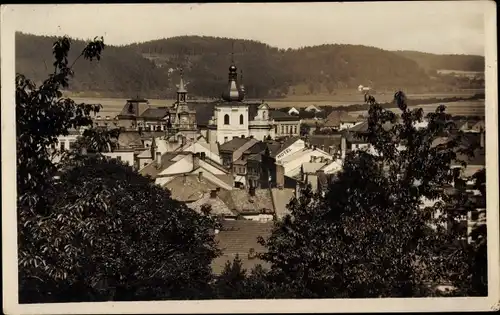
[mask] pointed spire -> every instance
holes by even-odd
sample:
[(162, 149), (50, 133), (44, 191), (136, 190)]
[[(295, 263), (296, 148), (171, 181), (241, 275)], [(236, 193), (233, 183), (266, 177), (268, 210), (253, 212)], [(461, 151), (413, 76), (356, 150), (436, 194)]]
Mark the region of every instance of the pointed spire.
[(183, 70), (181, 67), (180, 72), (180, 81), (178, 87), (177, 93), (187, 93), (187, 91), (184, 84), (183, 77)]
[(222, 99), (226, 101), (243, 101), (244, 95), (239, 87), (237, 83), (238, 79), (238, 75), (237, 68), (234, 61), (234, 39), (232, 42), (231, 60), (231, 64), (229, 68), (228, 82), (228, 86), (222, 94)]
[(234, 65), (234, 39), (232, 40), (231, 55), (231, 65)]

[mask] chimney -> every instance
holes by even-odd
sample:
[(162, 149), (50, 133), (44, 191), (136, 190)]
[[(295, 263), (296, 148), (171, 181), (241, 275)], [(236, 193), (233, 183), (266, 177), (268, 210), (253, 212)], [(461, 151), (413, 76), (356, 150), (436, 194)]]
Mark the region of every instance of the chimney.
[(255, 197), (255, 187), (251, 186), (249, 189), (249, 193), (251, 197)]
[(162, 165), (161, 164), (161, 154), (160, 152), (156, 152), (156, 155), (155, 160), (158, 166)]
[(284, 169), (283, 165), (279, 164), (276, 164), (276, 184), (278, 188), (282, 189), (284, 185)]
[(198, 179), (201, 183), (203, 176), (203, 172), (199, 171), (201, 172), (198, 172)]
[(210, 192), (210, 197), (211, 199), (215, 199), (217, 196), (217, 191), (216, 189), (212, 189)]
[(324, 145), (321, 145), (321, 150), (324, 151), (325, 147)]
[(344, 136), (342, 136), (341, 141), (341, 159), (344, 160), (346, 155), (347, 146), (346, 139)]
[(206, 153), (205, 152), (201, 152), (200, 155), (201, 159), (204, 160), (205, 160), (206, 156)]
[(185, 136), (181, 136), (181, 144), (183, 147), (186, 143), (186, 137)]
[(314, 156), (310, 156), (310, 163), (313, 163), (314, 161)]

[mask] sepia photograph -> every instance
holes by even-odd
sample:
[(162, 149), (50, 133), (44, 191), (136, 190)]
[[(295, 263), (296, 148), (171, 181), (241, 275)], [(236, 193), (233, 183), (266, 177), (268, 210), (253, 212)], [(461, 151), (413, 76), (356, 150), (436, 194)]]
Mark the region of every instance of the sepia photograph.
[(344, 312), (499, 310), (499, 283), (498, 122), (496, 2), (482, 1), (321, 2), (315, 3), (28, 4), (1, 6), (2, 215), (3, 309), (6, 314)]

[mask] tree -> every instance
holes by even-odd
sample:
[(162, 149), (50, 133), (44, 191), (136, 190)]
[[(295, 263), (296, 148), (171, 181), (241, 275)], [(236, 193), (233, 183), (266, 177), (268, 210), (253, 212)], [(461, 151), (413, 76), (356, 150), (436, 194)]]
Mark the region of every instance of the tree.
[(91, 153), (112, 152), (119, 147), (118, 146), (117, 142), (121, 130), (117, 128), (113, 129), (102, 129), (90, 128), (83, 131), (83, 135), (79, 137), (75, 143), (75, 150), (81, 152), (82, 148)]
[(301, 124), (300, 127), (300, 134), (303, 136), (308, 135), (310, 133), (310, 129), (311, 129), (310, 125), (306, 124)]
[[(293, 199), (288, 206), (291, 213), (280, 222), (276, 222), (270, 239), (259, 241), (269, 250), (261, 257), (272, 264), (269, 276), (274, 283), (281, 283), (289, 288), (289, 298), (327, 298), (409, 297), (435, 295), (434, 285), (453, 280), (457, 282), (463, 281), (466, 276), (466, 265), (465, 252), (456, 241), (457, 235), (444, 228), (445, 217), (434, 215), (445, 208), (446, 193), (443, 188), (454, 180), (450, 170), (451, 162), (458, 159), (457, 153), (466, 152), (460, 145), (460, 134), (456, 134), (450, 115), (446, 114), (444, 106), (439, 106), (435, 112), (427, 115), (428, 127), (418, 130), (414, 124), (424, 118), (422, 109), (409, 110), (403, 92), (397, 92), (394, 98), (401, 112), (401, 121), (393, 112), (385, 110), (372, 99), (369, 112), (368, 131), (363, 137), (371, 144), (372, 152), (361, 150), (348, 154), (342, 170), (330, 184), (325, 193), (313, 192), (309, 186), (302, 191), (299, 199)], [(423, 206), (424, 198), (436, 201), (433, 205)], [(440, 139), (447, 139), (442, 143), (436, 143)]]
[[(154, 184), (152, 180), (141, 176), (131, 168), (115, 160), (110, 160), (100, 156), (83, 156), (67, 159), (53, 190), (56, 197), (50, 216), (24, 222), (28, 232), (25, 237), (38, 259), (34, 266), (29, 264), (26, 258), (20, 257), (20, 264), (23, 275), (40, 277), (55, 281), (63, 280), (70, 287), (81, 286), (93, 293), (93, 298), (84, 292), (72, 298), (79, 300), (134, 300), (199, 298), (210, 292), (209, 283), (212, 279), (210, 263), (218, 254), (212, 233), (215, 223), (210, 217), (199, 215), (184, 204), (171, 199), (169, 192)], [(42, 296), (50, 294), (50, 290), (41, 292)]]
[[(17, 76), (16, 100), (18, 128), (18, 181), (19, 273), (21, 302), (44, 302), (205, 298), (211, 295), (209, 284), (212, 280), (210, 263), (218, 253), (212, 232), (218, 225), (211, 216), (198, 214), (181, 203), (171, 199), (169, 192), (154, 184), (153, 180), (141, 176), (130, 167), (99, 154), (83, 155), (77, 150), (64, 154), (60, 164), (53, 163), (48, 148), (61, 135), (68, 134), (69, 130), (91, 124), (90, 113), (100, 108), (83, 104), (78, 105), (68, 98), (62, 99), (60, 89), (68, 85), (68, 80), (72, 73), (66, 58), (71, 42), (65, 37), (54, 43), (55, 71), (39, 88), (21, 75)], [(116, 131), (102, 132), (96, 129), (87, 129), (79, 140), (80, 145), (96, 153), (113, 149), (109, 141), (117, 136)], [(80, 55), (90, 59), (98, 55), (104, 46), (102, 40), (90, 43)]]
[[(462, 281), (455, 281), (455, 284), (461, 294), (471, 296), (488, 296), (487, 261), (487, 227), (484, 221), (481, 220), (481, 215), (484, 215), (483, 220), (486, 220), (486, 197), (485, 168), (478, 171), (469, 178), (461, 179), (456, 178), (454, 193), (450, 199), (449, 204), (460, 212), (470, 214), (470, 218), (473, 221), (466, 224), (474, 223), (471, 234), (467, 236), (470, 242), (466, 246), (468, 277)], [(467, 182), (473, 182), (472, 188), (479, 194), (475, 194), (467, 189)]]
[[(33, 280), (41, 278), (35, 274), (29, 275), (23, 271), (30, 268), (39, 268), (45, 261), (41, 258), (42, 250), (32, 238), (30, 224), (36, 224), (50, 215), (56, 194), (53, 189), (54, 179), (58, 168), (52, 159), (53, 155), (50, 146), (55, 144), (58, 136), (68, 134), (70, 130), (91, 125), (90, 113), (99, 111), (100, 107), (95, 105), (77, 104), (71, 99), (62, 97), (61, 89), (69, 87), (69, 80), (73, 75), (73, 67), (78, 59), (82, 57), (91, 61), (95, 59), (99, 60), (101, 53), (105, 46), (102, 38), (90, 42), (70, 65), (68, 59), (71, 42), (68, 38), (64, 37), (54, 43), (53, 47), (54, 63), (54, 70), (42, 84), (38, 86), (21, 74), (16, 74), (16, 119), (17, 153), (17, 186), (18, 200), (17, 204), (18, 218), (18, 258), (20, 269), (20, 291), (29, 295), (29, 291), (22, 291), (31, 287), (36, 289), (40, 282), (33, 283)], [(47, 280), (43, 285), (55, 288), (60, 284), (53, 281)]]
[(225, 299), (229, 299), (242, 298), (244, 293), (245, 284), (246, 278), (246, 270), (242, 267), (242, 262), (238, 255), (234, 258), (233, 262), (227, 261), (223, 270), (221, 274), (217, 278), (215, 285), (215, 290), (217, 297)]

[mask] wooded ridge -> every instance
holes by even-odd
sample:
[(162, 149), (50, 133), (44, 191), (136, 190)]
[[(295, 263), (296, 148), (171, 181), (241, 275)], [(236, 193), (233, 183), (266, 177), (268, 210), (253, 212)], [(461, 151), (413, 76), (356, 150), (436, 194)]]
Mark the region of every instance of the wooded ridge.
[[(414, 92), (431, 92), (484, 87), (484, 80), (459, 79), (437, 74), (440, 69), (463, 71), (484, 71), (484, 57), (465, 55), (438, 55), (408, 51), (393, 52), (377, 48), (359, 45), (332, 44), (294, 49), (279, 49), (260, 42), (250, 40), (195, 36), (181, 36), (121, 46), (107, 46), (99, 63), (75, 65), (75, 76), (70, 85), (71, 92), (92, 92), (101, 97), (130, 97), (139, 94), (149, 98), (170, 98), (174, 96), (180, 67), (184, 68), (185, 77), (191, 97), (218, 97), (227, 79), (227, 69), (231, 60), (231, 48), (234, 41), (234, 58), (239, 70), (243, 70), (243, 80), (249, 98), (275, 98), (314, 94), (334, 95), (347, 90), (354, 92), (359, 85), (369, 86), (378, 91), (392, 90), (399, 87)], [(53, 70), (51, 50), (55, 37), (16, 33), (16, 72), (21, 73), (40, 83)], [(73, 40), (73, 54), (86, 44), (81, 40)], [(70, 52), (70, 61), (75, 58)]]

